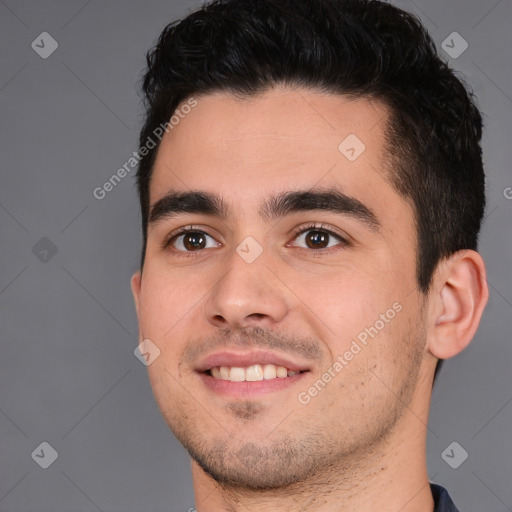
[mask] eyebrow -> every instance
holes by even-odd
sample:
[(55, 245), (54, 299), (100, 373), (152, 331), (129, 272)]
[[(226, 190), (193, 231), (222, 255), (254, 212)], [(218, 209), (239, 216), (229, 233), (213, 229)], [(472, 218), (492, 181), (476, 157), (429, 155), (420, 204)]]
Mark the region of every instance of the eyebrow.
[(291, 213), (306, 211), (323, 210), (349, 216), (363, 223), (373, 231), (377, 232), (381, 229), (381, 224), (376, 215), (370, 208), (357, 199), (346, 194), (335, 188), (330, 188), (326, 189), (313, 189), (305, 191), (295, 191), (280, 193), (268, 199), (265, 203), (260, 211), (261, 215), (269, 220), (274, 220), (285, 216)]
[(191, 213), (210, 215), (219, 217), (223, 219), (227, 218), (228, 210), (227, 206), (224, 202), (218, 195), (208, 192), (197, 191), (181, 192), (176, 192), (172, 191), (159, 200), (150, 208), (149, 223), (153, 224), (161, 220), (174, 217), (180, 214)]
[[(338, 189), (333, 187), (324, 189), (315, 189), (281, 192), (267, 199), (261, 207), (259, 212), (261, 217), (269, 221), (276, 220), (292, 213), (320, 210), (333, 212), (351, 217), (361, 222), (374, 232), (379, 232), (382, 226), (374, 212), (367, 206), (357, 199), (347, 195)], [(201, 214), (218, 217), (225, 221), (229, 214), (229, 208), (222, 198), (215, 193), (200, 191), (193, 191), (181, 192), (171, 191), (152, 206), (150, 212), (149, 223), (153, 224), (161, 220), (174, 217), (181, 214)]]

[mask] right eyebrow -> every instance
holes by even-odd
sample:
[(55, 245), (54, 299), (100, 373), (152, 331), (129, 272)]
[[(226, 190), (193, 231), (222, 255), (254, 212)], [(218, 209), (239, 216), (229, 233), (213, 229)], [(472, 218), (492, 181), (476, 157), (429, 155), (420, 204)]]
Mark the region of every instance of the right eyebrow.
[(219, 196), (213, 193), (197, 191), (187, 192), (178, 192), (172, 191), (157, 201), (150, 209), (149, 223), (153, 224), (161, 220), (173, 217), (179, 214), (186, 213), (192, 213), (216, 216), (222, 219), (226, 219), (228, 212), (227, 206)]

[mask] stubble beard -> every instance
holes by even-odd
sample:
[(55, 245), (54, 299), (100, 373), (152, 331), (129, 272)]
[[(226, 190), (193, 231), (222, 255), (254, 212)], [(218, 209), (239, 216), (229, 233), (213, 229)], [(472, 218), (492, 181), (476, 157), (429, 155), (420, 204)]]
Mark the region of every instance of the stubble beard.
[(380, 413), (369, 420), (356, 432), (352, 430), (336, 434), (327, 421), (321, 428), (313, 428), (298, 421), (294, 434), (283, 432), (277, 427), (267, 438), (260, 440), (251, 440), (250, 427), (251, 421), (256, 420), (260, 408), (252, 402), (236, 403), (238, 420), (243, 417), (248, 433), (247, 439), (234, 442), (232, 435), (208, 437), (208, 432), (200, 429), (199, 425), (177, 424), (169, 425), (178, 439), (201, 469), (221, 486), (234, 490), (259, 491), (288, 490), (292, 495), (298, 490), (304, 490), (305, 483), (337, 481), (346, 473), (347, 481), (357, 473), (364, 473), (365, 463), (378, 453), (408, 406), (416, 383), (417, 371), (411, 368), (410, 377), (392, 403), (388, 403), (379, 408)]
[(223, 488), (233, 491), (278, 491), (293, 495), (332, 482), (339, 484), (341, 479), (349, 482), (358, 474), (364, 474), (365, 464), (380, 452), (411, 402), (418, 380), (425, 339), (425, 331), (419, 332), (409, 325), (402, 339), (403, 347), (412, 342), (413, 348), (403, 357), (398, 374), (399, 388), (389, 392), (389, 397), (371, 412), (371, 417), (363, 417), (358, 427), (334, 432), (332, 422), (326, 421), (315, 427), (308, 420), (307, 414), (296, 420), (293, 413), (282, 419), (283, 423), (295, 422), (293, 433), (279, 427), (279, 423), (268, 436), (260, 440), (251, 439), (251, 421), (257, 421), (262, 411), (261, 405), (253, 401), (232, 403), (226, 410), (238, 420), (236, 434), (240, 433), (246, 425), (249, 439), (236, 438), (227, 431), (214, 437), (209, 437), (209, 432), (195, 414), (173, 414), (173, 419), (166, 417), (166, 421), (177, 438), (200, 468)]

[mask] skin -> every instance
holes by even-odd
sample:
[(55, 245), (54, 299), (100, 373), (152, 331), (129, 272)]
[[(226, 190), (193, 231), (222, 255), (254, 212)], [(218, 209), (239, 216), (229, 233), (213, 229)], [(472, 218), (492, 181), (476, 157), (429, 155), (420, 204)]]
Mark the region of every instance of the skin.
[[(171, 191), (198, 190), (220, 194), (231, 212), (225, 219), (203, 214), (181, 214), (150, 223), (144, 269), (133, 276), (132, 285), (139, 322), (140, 340), (150, 339), (162, 353), (147, 369), (154, 395), (166, 422), (191, 455), (196, 507), (199, 512), (265, 510), (370, 511), (433, 511), (433, 501), (428, 484), (425, 452), (428, 412), (436, 360), (451, 357), (463, 350), (475, 333), (488, 296), (484, 264), (478, 252), (462, 250), (438, 264), (429, 295), (421, 294), (416, 283), (416, 236), (413, 207), (387, 182), (384, 133), (388, 112), (384, 105), (367, 99), (350, 100), (342, 96), (282, 86), (246, 100), (223, 92), (196, 97), (198, 105), (161, 141), (150, 186), (151, 206)], [(207, 388), (194, 368), (199, 358), (221, 349), (269, 349), (306, 362), (311, 370), (285, 389), (255, 396), (224, 397)], [(262, 203), (275, 193), (333, 186), (371, 208), (382, 226), (378, 233), (352, 216), (321, 210), (296, 212), (270, 221), (259, 214)], [(299, 403), (298, 394), (308, 390), (348, 350), (356, 337), (396, 303), (402, 308), (307, 404)], [(184, 253), (180, 244), (161, 249), (165, 238), (187, 224), (210, 235), (208, 248)], [(314, 222), (345, 237), (348, 245), (333, 236), (323, 251), (305, 244), (314, 227), (296, 239), (297, 232)], [(350, 134), (355, 134), (367, 147), (355, 161), (349, 161), (337, 147)], [(235, 250), (250, 235), (264, 251), (249, 264)]]

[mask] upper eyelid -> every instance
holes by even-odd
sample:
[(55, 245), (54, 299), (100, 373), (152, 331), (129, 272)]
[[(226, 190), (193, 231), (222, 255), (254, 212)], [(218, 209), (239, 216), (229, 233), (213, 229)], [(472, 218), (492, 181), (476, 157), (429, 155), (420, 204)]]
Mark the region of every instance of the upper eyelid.
[(324, 231), (341, 239), (344, 243), (349, 243), (349, 236), (338, 232), (334, 229), (327, 226), (323, 223), (322, 223), (318, 225), (308, 225), (300, 227), (296, 229), (293, 236), (293, 241), (305, 232), (315, 230)]
[(212, 234), (208, 232), (205, 228), (199, 226), (193, 225), (186, 225), (175, 229), (164, 237), (163, 246), (168, 245), (173, 239), (191, 232), (200, 232), (205, 234), (215, 239), (217, 237)]
[[(312, 223), (300, 226), (293, 231), (292, 239), (287, 244), (295, 241), (298, 237), (306, 232), (314, 230), (322, 230), (340, 239), (342, 243), (349, 244), (348, 237), (341, 234), (323, 223)], [(162, 246), (164, 249), (170, 245), (176, 239), (191, 232), (201, 232), (215, 240), (218, 243), (223, 244), (217, 240), (215, 236), (210, 233), (202, 227), (193, 225), (186, 225), (172, 231), (169, 235), (165, 237)]]
[[(301, 226), (293, 230), (293, 235), (294, 237), (307, 231), (316, 229), (326, 231), (342, 238), (345, 236), (331, 228), (323, 223), (317, 224), (309, 224)], [(175, 237), (185, 234), (189, 232), (202, 232), (215, 239), (215, 236), (210, 233), (204, 228), (199, 226), (191, 225), (187, 225), (176, 229), (166, 236), (166, 239), (169, 240)]]

